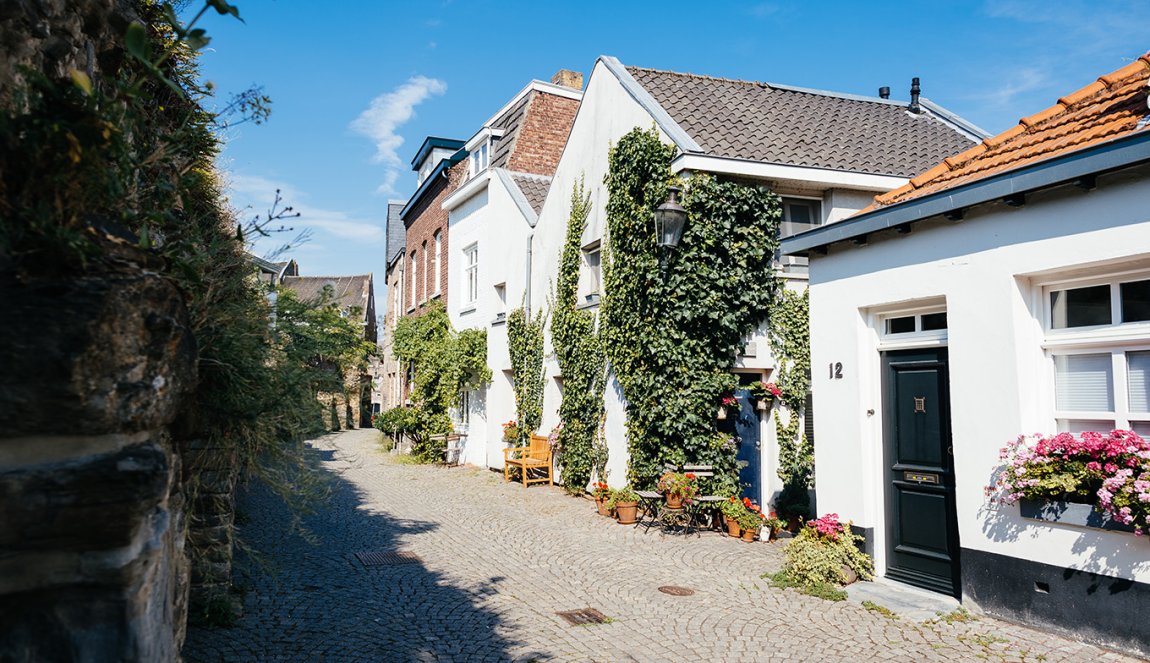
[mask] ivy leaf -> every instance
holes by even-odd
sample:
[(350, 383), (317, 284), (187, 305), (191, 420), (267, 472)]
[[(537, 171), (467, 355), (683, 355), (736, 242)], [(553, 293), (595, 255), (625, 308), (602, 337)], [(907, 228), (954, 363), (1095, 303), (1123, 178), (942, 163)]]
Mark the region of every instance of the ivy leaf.
[(214, 9), (221, 15), (230, 14), (239, 20), (243, 21), (239, 14), (238, 7), (231, 5), (225, 0), (207, 0), (207, 4)]
[(209, 44), (211, 40), (210, 38), (206, 36), (206, 30), (197, 28), (190, 31), (185, 38), (185, 42), (194, 50), (201, 50)]
[(74, 69), (70, 71), (70, 77), (74, 85), (82, 91), (86, 95), (92, 95), (92, 84), (91, 80), (86, 73)]
[(145, 26), (141, 22), (134, 21), (128, 25), (125, 37), (125, 47), (132, 56), (143, 62), (150, 64), (151, 60), (150, 51), (150, 47)]

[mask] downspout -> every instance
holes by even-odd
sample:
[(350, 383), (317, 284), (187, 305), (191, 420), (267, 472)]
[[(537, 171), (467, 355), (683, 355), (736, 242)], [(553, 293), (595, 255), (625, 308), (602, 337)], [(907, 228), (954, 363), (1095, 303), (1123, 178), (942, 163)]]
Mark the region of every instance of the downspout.
[(526, 268), (525, 281), (524, 306), (526, 312), (529, 318), (532, 312), (531, 307), (532, 271), (533, 251), (532, 247), (533, 241), (533, 233), (530, 233), (527, 238), (526, 253)]

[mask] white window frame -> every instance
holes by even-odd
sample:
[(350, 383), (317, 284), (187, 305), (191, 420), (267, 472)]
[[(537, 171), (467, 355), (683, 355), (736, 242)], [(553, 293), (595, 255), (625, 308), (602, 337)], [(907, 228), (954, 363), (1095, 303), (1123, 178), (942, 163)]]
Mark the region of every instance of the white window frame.
[(417, 283), (418, 285), (418, 263), (417, 256), (418, 250), (413, 250), (410, 255), (411, 275), (410, 274), (411, 290), (411, 297), (408, 310), (413, 310), (418, 300)]
[(434, 270), (433, 282), (434, 286), (432, 298), (441, 296), (440, 287), (440, 280), (439, 276), (441, 268), (442, 242), (442, 230), (437, 230), (434, 236), (435, 251), (433, 260)]
[(461, 432), (469, 431), (470, 421), (470, 410), (471, 392), (468, 390), (461, 390), (458, 405), (458, 412), (457, 429)]
[(479, 291), (478, 256), (478, 243), (472, 243), (463, 249), (464, 265), (463, 293), (465, 310), (474, 310), (477, 304)]
[[(581, 253), (581, 271), (583, 275), (581, 286), (582, 293), (585, 301), (589, 303), (597, 300), (601, 296), (602, 288), (602, 245), (600, 239), (583, 246)], [(598, 255), (599, 261), (597, 267), (592, 267), (589, 258), (593, 253)]]
[[(1150, 412), (1132, 412), (1130, 408), (1126, 353), (1150, 350), (1150, 321), (1121, 322), (1120, 283), (1150, 280), (1150, 271), (1144, 267), (1058, 279), (1049, 279), (1033, 284), (1041, 304), (1035, 308), (1039, 311), (1044, 338), (1043, 348), (1046, 358), (1046, 371), (1052, 395), (1056, 393), (1056, 376), (1055, 356), (1109, 354), (1111, 358), (1111, 386), (1113, 397), (1113, 411), (1099, 411), (1059, 410), (1056, 398), (1051, 407), (1057, 429), (1062, 431), (1071, 429), (1071, 422), (1101, 421), (1112, 422), (1108, 428), (1132, 429), (1135, 423), (1150, 424)], [(1051, 294), (1057, 291), (1095, 286), (1108, 285), (1110, 289), (1111, 324), (1074, 327), (1054, 328)]]
[(429, 299), (430, 291), (428, 280), (430, 277), (428, 266), (428, 256), (429, 252), (426, 240), (421, 245), (422, 255), (422, 262), (424, 286), (423, 291), (423, 297), (420, 303), (424, 303)]
[(496, 308), (494, 322), (501, 322), (506, 320), (507, 310), (506, 298), (507, 288), (506, 282), (502, 282), (494, 285)]
[[(875, 333), (877, 333), (879, 350), (883, 351), (910, 348), (946, 346), (948, 341), (949, 317), (947, 328), (936, 330), (921, 330), (921, 316), (936, 313), (947, 313), (946, 301), (938, 298), (910, 306), (874, 308), (869, 312), (873, 315)], [(887, 332), (887, 320), (911, 316), (915, 317), (915, 331), (891, 334)]]
[(815, 196), (791, 195), (779, 194), (782, 215), (781, 222), (793, 222), (787, 216), (786, 202), (790, 200), (803, 201), (813, 203), (816, 207), (813, 221), (813, 225), (819, 226), (824, 225), (824, 216), (823, 212), (824, 202), (823, 198)]
[(469, 159), (469, 179), (474, 177), (484, 171), (489, 166), (490, 158), (491, 141), (488, 139), (483, 141), (470, 152)]

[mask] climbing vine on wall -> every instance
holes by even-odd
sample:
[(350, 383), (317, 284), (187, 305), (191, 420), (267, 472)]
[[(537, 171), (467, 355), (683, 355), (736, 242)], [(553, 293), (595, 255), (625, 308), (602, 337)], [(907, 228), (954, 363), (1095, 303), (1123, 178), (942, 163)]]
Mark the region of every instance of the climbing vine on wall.
[(813, 446), (803, 432), (801, 425), (805, 412), (806, 398), (810, 388), (809, 297), (807, 290), (797, 291), (783, 289), (779, 294), (768, 324), (771, 346), (779, 366), (776, 381), (782, 393), (781, 399), (786, 406), (787, 416), (785, 422), (779, 409), (774, 414), (779, 452), (778, 476), (784, 481), (784, 488), (776, 506), (787, 514), (803, 515), (809, 503), (807, 491), (813, 477), (814, 457)]
[(596, 326), (595, 315), (591, 310), (577, 310), (577, 293), (582, 237), (590, 208), (589, 200), (581, 181), (572, 191), (571, 208), (557, 279), (551, 326), (552, 340), (564, 386), (560, 412), (562, 427), (559, 436), (559, 458), (564, 486), (572, 494), (582, 494), (590, 479), (593, 468), (606, 466), (605, 445), (595, 445), (596, 437), (601, 431), (605, 377), (605, 357)]
[(448, 410), (458, 406), (462, 390), (476, 388), (491, 381), (491, 372), (487, 365), (486, 330), (469, 329), (457, 332), (452, 329), (446, 310), (441, 302), (433, 302), (423, 314), (400, 318), (394, 331), (393, 353), (403, 363), (410, 362), (414, 369), (414, 381), (411, 388), (411, 398), (414, 404), (413, 425), (407, 432), (413, 437), (413, 454), (425, 461), (442, 459), (444, 445), (442, 441), (431, 441), (431, 436), (449, 433), (454, 427)]
[(609, 260), (604, 265), (605, 288), (600, 331), (606, 354), (627, 400), (630, 481), (638, 486), (651, 486), (665, 462), (715, 465), (720, 489), (737, 490), (736, 447), (715, 431), (715, 410), (721, 394), (734, 388), (736, 380), (729, 370), (747, 335), (768, 315), (779, 287), (772, 261), (778, 245), (778, 226), (781, 215), (778, 196), (764, 189), (699, 174), (687, 181), (684, 202), (690, 217), (678, 248), (665, 256), (666, 269), (661, 268), (652, 219), (653, 210), (664, 201), (672, 177), (669, 166), (675, 149), (660, 142), (657, 131), (635, 129), (621, 139), (609, 156), (607, 220), (610, 240)]
[(525, 442), (526, 437), (538, 430), (542, 417), (545, 377), (543, 368), (544, 344), (544, 318), (542, 312), (537, 312), (532, 320), (524, 308), (517, 308), (508, 315), (507, 324), (508, 345), (514, 382), (514, 390), (520, 443)]

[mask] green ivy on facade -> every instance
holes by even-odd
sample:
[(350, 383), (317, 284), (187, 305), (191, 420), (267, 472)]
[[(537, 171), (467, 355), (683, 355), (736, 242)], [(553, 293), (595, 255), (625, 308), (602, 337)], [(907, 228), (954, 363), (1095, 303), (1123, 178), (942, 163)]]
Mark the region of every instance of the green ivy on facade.
[(604, 415), (603, 396), (605, 381), (605, 357), (597, 328), (594, 311), (577, 309), (579, 267), (581, 260), (581, 241), (590, 208), (589, 199), (581, 182), (573, 188), (570, 214), (559, 268), (551, 325), (552, 341), (564, 386), (560, 412), (562, 427), (559, 435), (558, 456), (565, 488), (573, 494), (582, 494), (590, 480), (593, 469), (604, 467), (606, 462), (606, 446), (595, 443)]
[(607, 220), (610, 251), (604, 263), (605, 284), (599, 331), (606, 356), (623, 391), (628, 414), (629, 479), (635, 486), (652, 486), (664, 464), (702, 463), (714, 466), (719, 489), (738, 492), (737, 446), (716, 431), (715, 411), (721, 396), (736, 388), (736, 378), (729, 370), (747, 338), (773, 310), (780, 288), (773, 263), (781, 214), (778, 196), (762, 188), (700, 174), (685, 182), (684, 205), (690, 217), (678, 248), (660, 256), (651, 214), (665, 200), (667, 186), (674, 182), (670, 169), (675, 147), (663, 144), (654, 130), (632, 130), (611, 150), (609, 158)]

